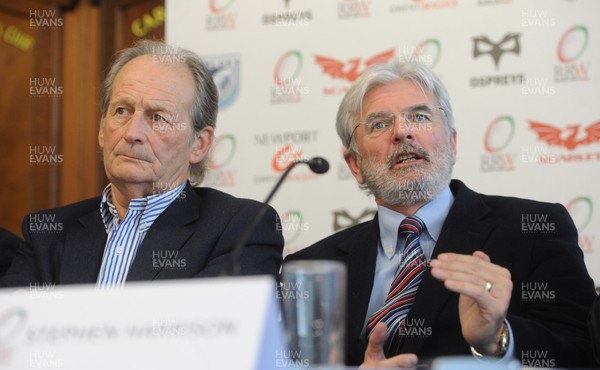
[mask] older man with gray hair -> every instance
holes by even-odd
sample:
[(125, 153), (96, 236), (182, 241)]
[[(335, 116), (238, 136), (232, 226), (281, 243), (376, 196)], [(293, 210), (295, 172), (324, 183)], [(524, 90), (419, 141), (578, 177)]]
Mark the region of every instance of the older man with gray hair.
[[(98, 140), (102, 152), (106, 175), (110, 182), (99, 197), (62, 207), (27, 215), (23, 224), (24, 242), (0, 286), (15, 286), (45, 284), (95, 283), (99, 288), (120, 286), (129, 281), (217, 276), (231, 258), (232, 250), (248, 219), (255, 215), (262, 203), (237, 198), (214, 189), (198, 187), (206, 171), (209, 151), (213, 143), (218, 104), (218, 92), (210, 73), (199, 57), (193, 52), (161, 42), (144, 40), (118, 53), (108, 73), (102, 89), (100, 126)], [(274, 209), (270, 208), (242, 249), (239, 259), (239, 274), (265, 274), (277, 277), (282, 257), (283, 239)], [(47, 228), (48, 221), (61, 227)]]
[[(346, 361), (349, 365), (362, 364), (366, 367), (412, 367), (418, 360), (447, 355), (468, 355), (488, 362), (519, 358), (523, 366), (562, 367), (594, 367), (586, 325), (587, 312), (596, 295), (593, 283), (586, 269), (573, 222), (563, 206), (510, 197), (489, 196), (477, 193), (458, 180), (450, 180), (456, 157), (456, 134), (452, 109), (447, 91), (435, 74), (423, 64), (393, 62), (372, 67), (356, 80), (342, 100), (337, 117), (337, 131), (345, 148), (345, 161), (358, 184), (374, 196), (378, 211), (374, 219), (339, 232), (287, 257), (285, 261), (303, 259), (333, 259), (345, 263), (348, 269)], [(552, 228), (523, 228), (523, 218), (528, 215), (543, 215)]]

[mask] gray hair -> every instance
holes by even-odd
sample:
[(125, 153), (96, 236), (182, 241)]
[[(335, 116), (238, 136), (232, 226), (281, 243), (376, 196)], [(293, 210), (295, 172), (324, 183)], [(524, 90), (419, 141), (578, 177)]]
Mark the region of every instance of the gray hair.
[[(196, 53), (186, 49), (167, 44), (161, 41), (147, 40), (140, 40), (131, 47), (119, 51), (115, 56), (102, 87), (100, 105), (102, 118), (106, 115), (111, 97), (113, 84), (117, 74), (128, 62), (139, 56), (148, 55), (166, 56), (164, 60), (175, 61), (185, 64), (194, 77), (196, 87), (195, 92), (195, 98), (189, 113), (191, 119), (194, 132), (198, 133), (207, 127), (216, 128), (216, 122), (218, 110), (218, 90), (208, 68)], [(190, 167), (190, 180), (193, 185), (200, 185), (207, 171), (208, 155), (200, 162)]]
[(375, 65), (366, 70), (354, 83), (345, 95), (339, 107), (336, 120), (336, 126), (337, 132), (344, 146), (354, 155), (358, 155), (353, 139), (353, 132), (361, 117), (363, 99), (369, 91), (379, 86), (402, 80), (412, 81), (424, 91), (433, 94), (443, 112), (442, 117), (448, 131), (449, 138), (455, 132), (453, 113), (448, 92), (442, 83), (432, 70), (420, 62), (400, 62), (394, 59), (391, 63)]

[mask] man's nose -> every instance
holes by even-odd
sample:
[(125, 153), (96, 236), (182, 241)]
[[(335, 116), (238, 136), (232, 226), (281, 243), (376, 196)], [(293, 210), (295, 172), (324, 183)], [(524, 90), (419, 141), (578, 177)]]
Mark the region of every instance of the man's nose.
[(126, 131), (124, 137), (127, 142), (134, 143), (143, 143), (146, 138), (147, 132), (150, 128), (145, 116), (142, 112), (136, 111), (132, 116), (128, 123), (127, 122)]

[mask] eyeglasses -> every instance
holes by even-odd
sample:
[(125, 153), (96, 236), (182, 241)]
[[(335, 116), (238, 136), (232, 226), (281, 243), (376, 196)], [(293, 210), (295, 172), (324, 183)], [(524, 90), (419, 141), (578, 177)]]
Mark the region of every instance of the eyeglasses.
[[(426, 105), (417, 105), (410, 108), (402, 113), (403, 122), (407, 129), (414, 130), (427, 130), (432, 128), (434, 124), (438, 119), (433, 111), (437, 109), (443, 114), (444, 110), (440, 107), (433, 107)], [(354, 128), (350, 140), (352, 142), (352, 138), (357, 128), (362, 125), (365, 136), (369, 138), (375, 138), (392, 131), (396, 122), (396, 115), (389, 112), (374, 112), (367, 117), (365, 122), (357, 124)]]

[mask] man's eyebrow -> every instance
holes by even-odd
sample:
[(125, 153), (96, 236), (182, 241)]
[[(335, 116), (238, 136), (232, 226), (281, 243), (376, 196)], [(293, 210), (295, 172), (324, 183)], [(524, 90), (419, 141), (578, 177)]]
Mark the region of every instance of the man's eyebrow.
[(169, 102), (161, 101), (147, 101), (145, 104), (145, 109), (147, 110), (154, 111), (173, 112), (177, 110), (175, 105)]
[[(167, 101), (159, 100), (144, 101), (144, 110), (149, 111), (160, 111), (170, 113), (174, 113), (177, 109), (176, 105), (171, 102)], [(117, 95), (112, 98), (108, 106), (113, 106), (123, 104), (132, 106), (136, 104), (136, 99), (132, 97), (125, 95)]]
[(113, 96), (108, 106), (113, 106), (118, 104), (122, 104), (133, 105), (134, 99), (128, 96), (122, 95)]
[(432, 107), (430, 105), (426, 104), (417, 104), (410, 106), (404, 111), (424, 111), (430, 113), (434, 112), (433, 111)]
[(378, 112), (373, 112), (368, 115), (365, 119), (365, 121), (370, 121), (383, 118), (393, 118), (396, 116), (392, 113), (387, 111), (376, 111)]

